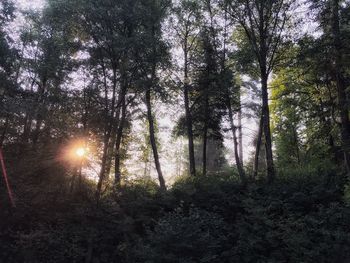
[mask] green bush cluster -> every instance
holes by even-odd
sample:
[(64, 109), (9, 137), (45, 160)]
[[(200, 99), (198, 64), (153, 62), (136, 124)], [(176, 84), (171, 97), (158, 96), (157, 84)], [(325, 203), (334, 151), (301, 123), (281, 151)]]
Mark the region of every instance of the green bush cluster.
[[(350, 209), (344, 196), (344, 180), (336, 175), (334, 180), (323, 179), (329, 176), (303, 176), (290, 178), (284, 177), (269, 185), (259, 182), (251, 182), (245, 187), (241, 186), (234, 177), (226, 175), (209, 175), (194, 178), (186, 177), (180, 178), (167, 193), (159, 192), (156, 184), (147, 179), (130, 182), (117, 192), (110, 192), (97, 204), (88, 199), (76, 201), (75, 197), (65, 198), (61, 203), (59, 208), (47, 204), (44, 211), (36, 214), (35, 221), (23, 222), (29, 217), (21, 217), (18, 211), (6, 216), (11, 219), (1, 226), (0, 243), (0, 262), (175, 262), (340, 262), (350, 262)], [(30, 215), (30, 206), (28, 206), (20, 210)]]

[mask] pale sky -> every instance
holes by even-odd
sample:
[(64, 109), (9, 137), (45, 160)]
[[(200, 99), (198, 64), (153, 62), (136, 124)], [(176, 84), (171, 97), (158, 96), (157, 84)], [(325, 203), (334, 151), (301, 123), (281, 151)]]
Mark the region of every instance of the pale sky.
[(20, 9), (26, 9), (30, 8), (35, 9), (40, 9), (43, 5), (45, 1), (43, 0), (15, 0), (15, 1), (18, 5)]

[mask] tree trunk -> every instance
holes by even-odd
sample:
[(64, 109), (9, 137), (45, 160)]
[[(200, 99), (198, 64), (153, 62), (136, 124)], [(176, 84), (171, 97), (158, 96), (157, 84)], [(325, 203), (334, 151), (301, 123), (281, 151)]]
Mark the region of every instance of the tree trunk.
[(332, 0), (332, 9), (333, 21), (332, 25), (334, 46), (335, 58), (335, 67), (336, 81), (338, 101), (338, 105), (341, 121), (341, 133), (342, 147), (344, 155), (345, 166), (348, 174), (350, 174), (350, 125), (348, 108), (348, 104), (346, 90), (342, 68), (342, 45), (340, 36), (339, 15), (339, 0)]
[(189, 96), (188, 75), (188, 65), (187, 67), (188, 61), (187, 53), (185, 50), (185, 65), (184, 74), (185, 76), (184, 93), (185, 115), (186, 119), (186, 124), (188, 140), (189, 159), (190, 171), (190, 175), (195, 177), (196, 173), (195, 161), (194, 148), (194, 141), (193, 134), (192, 119), (189, 102)]
[(102, 184), (104, 180), (106, 168), (107, 159), (108, 153), (108, 149), (110, 138), (110, 133), (107, 132), (104, 137), (104, 143), (102, 155), (101, 166), (99, 175), (99, 179), (97, 185), (96, 195), (97, 201), (100, 197), (100, 196), (102, 188)]
[[(25, 148), (25, 145), (29, 143), (30, 136), (32, 127), (31, 129), (33, 118), (33, 110), (31, 109), (27, 109), (23, 125), (23, 132), (21, 136), (21, 142), (23, 146), (21, 147)], [(35, 82), (35, 78), (33, 78), (33, 80), (31, 84), (30, 90), (33, 94), (34, 90)]]
[(160, 185), (161, 190), (166, 190), (166, 187), (164, 178), (161, 169), (158, 152), (157, 145), (157, 143), (155, 135), (154, 122), (152, 114), (151, 95), (151, 91), (149, 87), (146, 91), (146, 97), (145, 95), (147, 110), (147, 116), (149, 124), (150, 141), (153, 153), (156, 168)]
[(293, 134), (295, 146), (295, 148), (297, 160), (298, 165), (301, 165), (300, 152), (299, 146), (299, 142), (297, 130), (295, 126), (293, 126)]
[(116, 141), (115, 146), (115, 184), (117, 187), (120, 186), (121, 182), (121, 178), (120, 161), (120, 148), (123, 134), (123, 130), (126, 117), (126, 107), (127, 107), (125, 99), (125, 97), (122, 103), (122, 109), (121, 118), (118, 129)]
[(44, 123), (44, 119), (43, 112), (45, 107), (44, 103), (45, 101), (44, 96), (46, 89), (46, 80), (42, 80), (42, 85), (39, 85), (38, 92), (38, 97), (36, 101), (36, 107), (37, 105), (36, 112), (37, 110), (36, 119), (36, 124), (34, 132), (33, 130), (33, 135), (32, 139), (33, 143), (33, 148), (36, 149), (37, 143), (39, 139), (40, 132), (43, 121)]
[(41, 116), (37, 116), (37, 118), (34, 132), (33, 133), (33, 140), (32, 138), (33, 144), (33, 148), (35, 149), (39, 138), (41, 126), (42, 126), (43, 121)]
[(257, 176), (258, 171), (259, 167), (259, 158), (261, 145), (262, 141), (263, 127), (263, 118), (261, 115), (259, 122), (259, 126), (258, 131), (256, 144), (255, 151), (253, 174), (253, 178), (256, 178)]
[(208, 90), (206, 90), (205, 105), (205, 110), (204, 108), (205, 114), (204, 126), (203, 131), (203, 144), (202, 163), (202, 171), (203, 175), (206, 175), (207, 171), (207, 148), (208, 130), (209, 107)]
[(27, 112), (25, 117), (24, 122), (23, 132), (21, 136), (21, 142), (24, 147), (28, 142), (29, 140), (29, 136), (31, 131), (32, 117), (31, 118), (30, 113)]
[(238, 139), (239, 153), (239, 157), (242, 164), (243, 167), (243, 141), (242, 124), (242, 113), (241, 98), (239, 93), (239, 97), (238, 120)]
[[(116, 72), (116, 68), (113, 68), (113, 72), (112, 101), (110, 111), (109, 110), (108, 99), (107, 82), (106, 77), (106, 73), (103, 63), (102, 65), (104, 75), (105, 97), (105, 118), (106, 124), (105, 129), (103, 149), (100, 171), (97, 185), (96, 194), (95, 193), (97, 202), (100, 197), (102, 189), (102, 185), (105, 178), (108, 162), (108, 156), (110, 147), (110, 141), (113, 130), (115, 126), (113, 125), (118, 125), (120, 110), (120, 105), (124, 94), (120, 94), (116, 103), (116, 87), (117, 83)], [(116, 115), (117, 119), (114, 119)]]
[(96, 196), (99, 198), (102, 189), (102, 185), (105, 178), (109, 174), (111, 167), (112, 159), (111, 159), (114, 152), (114, 145), (116, 134), (115, 127), (118, 127), (119, 121), (121, 98), (126, 95), (120, 95), (117, 106), (118, 108), (116, 114), (117, 118), (115, 118), (114, 123), (111, 123), (107, 132), (105, 135), (103, 152), (101, 166), (97, 188)]
[(267, 84), (268, 78), (267, 74), (262, 72), (261, 76), (262, 96), (262, 111), (263, 127), (265, 139), (266, 160), (267, 170), (267, 179), (270, 184), (274, 179), (275, 175), (272, 147), (271, 131), (270, 126), (270, 118), (268, 100), (268, 86)]
[(109, 175), (112, 167), (112, 160), (115, 155), (115, 146), (117, 134), (118, 125), (119, 121), (119, 117), (114, 121), (113, 128), (111, 134), (110, 140), (107, 152), (107, 156), (105, 172), (106, 175)]
[(239, 155), (237, 138), (236, 131), (236, 127), (234, 124), (232, 107), (230, 99), (230, 96), (227, 96), (227, 107), (229, 115), (229, 119), (232, 133), (233, 134), (234, 150), (235, 160), (236, 164), (239, 174), (241, 181), (244, 185), (247, 182), (245, 173), (244, 169), (242, 165), (242, 161), (240, 159)]

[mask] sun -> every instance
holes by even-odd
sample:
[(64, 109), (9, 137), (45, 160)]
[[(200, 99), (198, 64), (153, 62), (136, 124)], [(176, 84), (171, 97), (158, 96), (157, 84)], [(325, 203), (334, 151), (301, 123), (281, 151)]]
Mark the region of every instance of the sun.
[(86, 150), (85, 149), (81, 147), (81, 148), (76, 149), (76, 152), (75, 152), (78, 157), (82, 157), (86, 155)]

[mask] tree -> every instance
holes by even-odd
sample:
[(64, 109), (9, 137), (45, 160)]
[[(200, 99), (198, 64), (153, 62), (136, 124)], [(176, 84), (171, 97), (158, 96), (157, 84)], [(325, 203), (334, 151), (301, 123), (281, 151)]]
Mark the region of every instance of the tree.
[[(234, 75), (231, 68), (227, 67), (227, 59), (228, 55), (227, 48), (227, 38), (228, 34), (227, 30), (228, 24), (228, 18), (227, 5), (225, 4), (223, 9), (224, 15), (224, 25), (223, 46), (220, 73), (219, 77), (221, 81), (220, 82), (221, 88), (224, 90), (223, 95), (225, 104), (228, 112), (228, 116), (231, 130), (233, 136), (234, 152), (235, 160), (241, 181), (245, 184), (246, 182), (246, 177), (245, 172), (243, 166), (243, 159), (242, 136), (242, 128), (241, 124), (242, 112), (242, 108), (240, 96), (240, 90), (234, 81)], [(233, 106), (237, 106), (238, 110), (238, 129), (239, 135), (237, 141), (237, 128), (234, 123), (234, 115)]]
[(10, 22), (14, 20), (14, 5), (12, 1), (5, 0), (0, 5), (0, 84), (0, 113), (2, 128), (0, 140), (0, 147), (2, 147), (5, 141), (10, 125), (11, 120), (14, 116), (13, 115), (13, 107), (10, 106), (14, 102), (8, 99), (12, 97), (17, 97), (18, 90), (16, 92), (17, 85), (18, 71), (18, 67), (16, 64), (18, 61), (18, 51), (10, 45), (11, 39), (7, 33), (6, 28)]
[(193, 124), (193, 119), (191, 111), (190, 98), (191, 85), (190, 78), (190, 58), (191, 54), (196, 48), (197, 36), (198, 38), (200, 21), (201, 17), (200, 6), (197, 1), (187, 0), (181, 0), (174, 9), (175, 18), (175, 26), (176, 38), (179, 40), (183, 54), (183, 79), (182, 83), (183, 89), (183, 96), (185, 108), (185, 115), (188, 143), (190, 173), (192, 176), (196, 176), (196, 171), (194, 147)]
[(154, 116), (152, 110), (152, 104), (151, 93), (157, 91), (159, 92), (160, 87), (158, 78), (159, 70), (167, 63), (168, 57), (168, 52), (166, 43), (162, 39), (162, 22), (165, 18), (170, 3), (166, 0), (151, 0), (144, 4), (144, 14), (146, 14), (143, 21), (144, 33), (142, 36), (143, 40), (143, 45), (139, 47), (145, 52), (139, 52), (138, 56), (141, 78), (145, 84), (140, 84), (143, 86), (145, 97), (145, 102), (147, 110), (147, 117), (149, 129), (150, 143), (151, 145), (159, 182), (162, 190), (166, 190), (165, 182), (160, 163), (155, 130)]
[(341, 134), (342, 146), (344, 154), (344, 161), (346, 169), (348, 174), (350, 174), (350, 130), (349, 107), (348, 96), (346, 92), (346, 88), (345, 84), (343, 62), (343, 46), (341, 38), (340, 23), (339, 15), (340, 3), (343, 1), (335, 0), (331, 0), (332, 20), (332, 35), (333, 39), (334, 61), (335, 80), (336, 82), (338, 102), (338, 110), (340, 115), (341, 123)]
[(229, 11), (232, 17), (244, 30), (255, 56), (255, 58), (259, 66), (260, 73), (262, 100), (262, 123), (265, 139), (265, 144), (268, 182), (272, 182), (275, 177), (275, 171), (273, 159), (272, 144), (270, 124), (270, 116), (268, 98), (268, 79), (270, 74), (274, 68), (278, 57), (278, 52), (281, 46), (285, 26), (288, 21), (289, 17), (288, 13), (291, 9), (292, 1), (284, 0), (273, 1), (271, 0), (265, 0), (261, 1), (241, 1), (229, 2)]
[(48, 6), (42, 14), (32, 13), (27, 14), (28, 27), (22, 33), (21, 38), (23, 42), (25, 51), (28, 55), (23, 57), (23, 70), (28, 76), (27, 82), (28, 82), (29, 93), (33, 95), (33, 99), (29, 101), (32, 107), (26, 108), (22, 138), (23, 143), (27, 143), (30, 137), (35, 150), (41, 137), (45, 135), (44, 140), (49, 138), (54, 124), (52, 117), (57, 109), (60, 99), (65, 96), (62, 87), (68, 76), (73, 70), (75, 66), (75, 62), (70, 57), (79, 49), (79, 42), (74, 42), (70, 29), (59, 23), (56, 16), (52, 14), (53, 10)]

